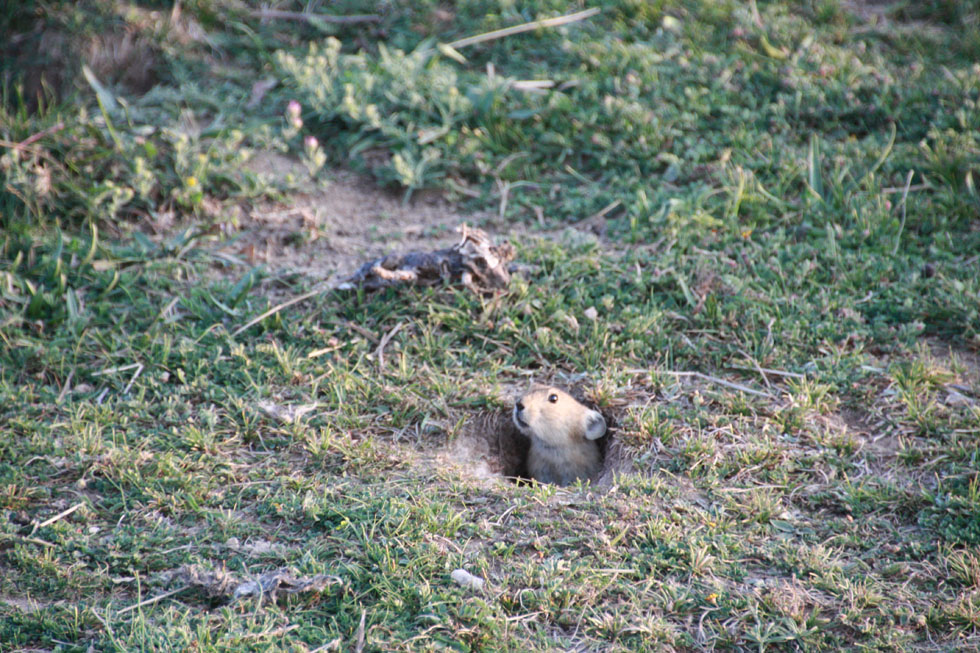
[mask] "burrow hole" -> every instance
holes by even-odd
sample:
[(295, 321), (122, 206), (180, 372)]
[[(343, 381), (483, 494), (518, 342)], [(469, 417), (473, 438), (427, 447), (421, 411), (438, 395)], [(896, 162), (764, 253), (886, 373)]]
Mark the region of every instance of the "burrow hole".
[[(504, 410), (480, 413), (468, 420), (452, 449), (452, 456), (479, 477), (500, 476), (518, 483), (528, 482), (530, 478), (527, 469), (527, 458), (530, 445), (529, 439), (518, 430), (512, 421), (512, 408)], [(581, 392), (568, 391), (580, 401), (603, 414), (607, 424), (606, 434), (597, 440), (602, 460), (601, 470), (597, 478), (591, 479), (594, 484), (601, 486), (610, 484), (614, 473), (626, 470), (629, 466), (616, 439), (619, 421), (615, 411), (603, 408), (584, 399)]]

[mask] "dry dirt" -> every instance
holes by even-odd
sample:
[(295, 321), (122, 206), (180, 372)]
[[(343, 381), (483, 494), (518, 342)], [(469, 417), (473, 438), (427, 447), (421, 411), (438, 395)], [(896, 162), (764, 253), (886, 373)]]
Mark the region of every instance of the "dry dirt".
[(904, 34), (917, 33), (921, 35), (929, 35), (936, 38), (940, 38), (943, 32), (940, 28), (925, 21), (921, 20), (900, 19), (895, 17), (896, 11), (902, 8), (906, 3), (899, 0), (842, 0), (841, 7), (861, 20), (865, 24), (854, 28), (856, 32), (873, 31), (888, 31), (891, 35), (899, 37)]
[[(215, 267), (214, 273), (238, 279), (248, 268), (261, 264), (280, 277), (297, 274), (332, 285), (346, 278), (365, 262), (394, 252), (429, 251), (447, 247), (460, 241), (455, 228), (463, 224), (482, 228), (495, 243), (526, 239), (530, 236), (553, 239), (570, 246), (599, 241), (605, 249), (617, 249), (604, 238), (607, 221), (602, 213), (561, 228), (542, 228), (500, 218), (496, 211), (462, 212), (438, 191), (418, 191), (406, 202), (402, 193), (381, 189), (375, 181), (342, 168), (319, 173), (319, 180), (295, 184), (284, 200), (239, 205), (233, 214), (217, 219), (225, 224), (225, 239), (212, 252), (222, 265)], [(261, 178), (281, 184), (288, 179), (308, 179), (308, 172), (299, 159), (268, 151), (254, 154), (247, 167)], [(172, 219), (153, 227), (156, 237), (174, 234), (178, 226)], [(533, 268), (533, 262), (516, 260), (517, 269)], [(212, 214), (228, 213), (216, 205)]]

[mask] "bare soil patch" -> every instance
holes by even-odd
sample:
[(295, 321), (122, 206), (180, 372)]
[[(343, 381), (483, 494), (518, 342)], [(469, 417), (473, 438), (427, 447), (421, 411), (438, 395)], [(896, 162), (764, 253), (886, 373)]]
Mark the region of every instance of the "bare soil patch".
[[(282, 273), (298, 273), (321, 280), (339, 281), (352, 273), (365, 261), (396, 251), (430, 250), (449, 246), (459, 239), (453, 229), (460, 224), (485, 225), (493, 232), (490, 213), (461, 213), (438, 195), (419, 192), (408, 203), (398, 194), (385, 191), (369, 180), (348, 171), (334, 170), (329, 173), (330, 181), (325, 184), (306, 184), (290, 195), (287, 202), (264, 201), (242, 209), (235, 235), (218, 251), (243, 259), (252, 265), (262, 263)], [(256, 155), (249, 167), (259, 175), (281, 180), (290, 175), (298, 179), (308, 174), (302, 164), (293, 158), (271, 152), (263, 152)]]
[(934, 38), (942, 38), (943, 34), (942, 28), (922, 20), (904, 19), (897, 17), (897, 13), (906, 3), (894, 0), (842, 0), (841, 7), (865, 23), (863, 27), (858, 27), (857, 31), (873, 30), (892, 35), (901, 35), (915, 33), (922, 35), (927, 34)]

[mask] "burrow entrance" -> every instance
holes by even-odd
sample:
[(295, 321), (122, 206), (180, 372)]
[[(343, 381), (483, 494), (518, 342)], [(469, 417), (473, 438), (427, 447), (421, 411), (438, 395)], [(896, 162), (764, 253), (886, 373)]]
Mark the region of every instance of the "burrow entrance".
[[(467, 420), (460, 434), (449, 447), (449, 456), (472, 475), (478, 478), (488, 478), (501, 477), (518, 483), (530, 481), (527, 469), (527, 458), (530, 445), (529, 439), (518, 430), (512, 421), (512, 407), (505, 410), (480, 413)], [(602, 459), (601, 470), (597, 478), (590, 479), (595, 486), (606, 487), (611, 486), (615, 474), (631, 470), (632, 466), (616, 436), (619, 422), (615, 412), (598, 406), (584, 398), (583, 393), (569, 388), (568, 393), (584, 404), (600, 412), (606, 420), (608, 432), (597, 441)]]

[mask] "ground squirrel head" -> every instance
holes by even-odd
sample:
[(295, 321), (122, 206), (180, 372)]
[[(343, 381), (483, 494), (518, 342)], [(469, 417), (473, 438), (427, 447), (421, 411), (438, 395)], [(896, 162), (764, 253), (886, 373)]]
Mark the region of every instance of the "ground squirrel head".
[(605, 419), (600, 413), (585, 406), (565, 392), (555, 387), (537, 385), (517, 401), (513, 413), (513, 420), (518, 429), (527, 436), (551, 447), (561, 447), (574, 446), (584, 440), (596, 440), (605, 434), (607, 427)]

